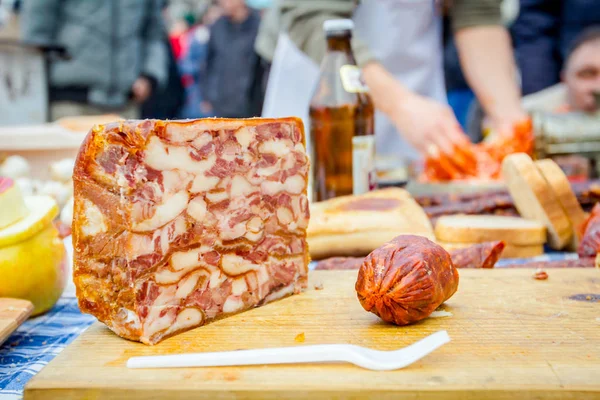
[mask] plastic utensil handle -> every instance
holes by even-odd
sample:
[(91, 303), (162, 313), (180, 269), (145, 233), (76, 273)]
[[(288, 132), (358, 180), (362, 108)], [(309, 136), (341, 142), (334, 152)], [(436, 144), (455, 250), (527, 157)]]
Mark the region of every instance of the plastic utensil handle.
[(246, 350), (223, 352), (178, 354), (174, 355), (135, 357), (130, 358), (127, 363), (127, 368), (166, 368), (189, 367), (225, 366), (256, 365), (336, 361), (344, 361), (349, 349), (344, 345), (316, 345), (307, 346), (280, 348)]
[(129, 359), (127, 363), (127, 368), (164, 368), (229, 366), (252, 365), (331, 362), (349, 362), (367, 369), (376, 370), (389, 370), (403, 368), (424, 357), (450, 340), (446, 331), (440, 331), (402, 349), (394, 351), (376, 351), (352, 345), (339, 344), (248, 350), (224, 352), (177, 354), (178, 355), (134, 357)]

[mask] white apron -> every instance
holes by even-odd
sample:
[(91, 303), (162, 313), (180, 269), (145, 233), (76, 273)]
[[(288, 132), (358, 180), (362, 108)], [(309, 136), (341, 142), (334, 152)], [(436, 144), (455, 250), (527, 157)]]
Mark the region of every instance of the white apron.
[[(390, 73), (411, 90), (441, 102), (446, 102), (443, 71), (441, 19), (438, 14), (433, 0), (363, 0), (354, 15), (355, 34), (365, 41), (373, 53)], [(266, 117), (278, 117), (294, 115), (301, 117), (308, 129), (308, 106), (319, 75), (319, 67), (309, 58), (301, 52), (285, 34), (280, 34), (272, 65), (262, 115)], [(392, 157), (405, 162), (418, 157), (418, 153), (402, 139), (389, 119), (377, 110), (375, 120), (375, 125), (377, 157)]]

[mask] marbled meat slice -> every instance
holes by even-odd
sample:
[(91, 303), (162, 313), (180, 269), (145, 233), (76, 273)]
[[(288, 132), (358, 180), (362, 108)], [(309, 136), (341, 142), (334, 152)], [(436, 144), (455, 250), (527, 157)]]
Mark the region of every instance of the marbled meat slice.
[[(500, 257), (505, 246), (504, 241), (495, 241), (493, 242), (485, 242), (460, 249), (453, 250), (449, 252), (453, 265), (457, 268), (493, 268)], [(350, 270), (359, 269), (365, 258), (361, 257), (334, 257), (318, 261), (314, 270)]]
[(152, 345), (169, 336), (204, 324), (214, 319), (246, 310), (300, 291), (306, 287), (309, 256), (307, 251), (306, 236), (309, 214), (307, 192), (308, 160), (302, 123), (296, 118), (280, 119), (211, 119), (187, 121), (129, 121), (93, 127), (81, 148), (74, 171), (74, 279), (81, 310), (95, 316), (120, 336)]

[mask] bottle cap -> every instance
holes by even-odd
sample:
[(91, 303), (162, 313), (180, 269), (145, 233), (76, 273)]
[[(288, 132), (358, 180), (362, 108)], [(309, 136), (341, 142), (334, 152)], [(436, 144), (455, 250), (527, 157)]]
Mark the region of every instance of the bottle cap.
[(350, 19), (333, 19), (329, 20), (325, 20), (323, 24), (323, 28), (326, 33), (345, 31), (352, 31), (354, 28), (354, 22)]

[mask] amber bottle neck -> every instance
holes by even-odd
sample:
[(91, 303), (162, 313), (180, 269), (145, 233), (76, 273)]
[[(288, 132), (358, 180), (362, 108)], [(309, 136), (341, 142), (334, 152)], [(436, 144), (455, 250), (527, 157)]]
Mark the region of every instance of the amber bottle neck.
[(348, 34), (344, 34), (332, 35), (327, 37), (327, 51), (340, 51), (344, 52), (351, 53), (351, 47), (350, 43), (351, 37), (351, 33), (346, 33)]

